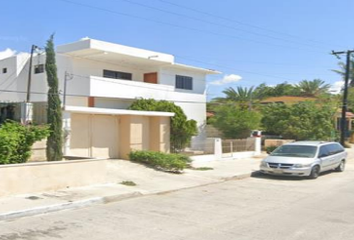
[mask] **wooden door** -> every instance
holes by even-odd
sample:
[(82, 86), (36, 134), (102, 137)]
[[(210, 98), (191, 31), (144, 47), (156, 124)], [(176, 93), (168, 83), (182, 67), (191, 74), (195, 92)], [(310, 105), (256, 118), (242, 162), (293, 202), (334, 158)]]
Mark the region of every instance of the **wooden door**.
[(144, 76), (144, 82), (148, 83), (157, 84), (158, 82), (158, 77), (157, 72), (152, 72), (154, 73), (145, 73)]

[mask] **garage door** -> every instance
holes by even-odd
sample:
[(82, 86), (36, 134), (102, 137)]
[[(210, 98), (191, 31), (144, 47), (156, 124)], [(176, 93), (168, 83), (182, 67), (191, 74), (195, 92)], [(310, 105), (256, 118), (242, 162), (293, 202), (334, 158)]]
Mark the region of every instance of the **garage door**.
[(119, 154), (118, 149), (119, 149), (118, 132), (119, 126), (118, 117), (113, 116), (101, 115), (77, 114), (72, 114), (71, 123), (71, 140), (70, 142), (71, 154), (77, 156), (89, 157), (112, 158), (118, 158)]

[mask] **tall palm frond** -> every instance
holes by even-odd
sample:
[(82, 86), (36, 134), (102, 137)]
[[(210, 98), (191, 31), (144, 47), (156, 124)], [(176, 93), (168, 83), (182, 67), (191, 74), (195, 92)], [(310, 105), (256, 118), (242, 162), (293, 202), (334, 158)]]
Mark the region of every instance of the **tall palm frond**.
[(322, 94), (327, 93), (331, 85), (330, 84), (326, 84), (323, 80), (317, 79), (315, 79), (311, 81), (305, 80), (302, 81), (297, 84), (296, 87), (300, 92), (301, 95), (311, 97), (316, 97)]

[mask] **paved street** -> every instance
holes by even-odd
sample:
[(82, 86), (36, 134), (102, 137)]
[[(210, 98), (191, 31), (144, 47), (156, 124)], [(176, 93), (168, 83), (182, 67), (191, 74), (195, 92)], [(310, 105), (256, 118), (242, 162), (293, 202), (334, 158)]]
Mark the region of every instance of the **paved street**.
[(247, 240), (268, 239), (327, 239), (351, 239), (354, 234), (354, 166), (348, 166), (346, 172), (325, 174), (316, 180), (301, 180), (295, 179), (273, 178), (258, 176), (244, 180), (232, 181), (160, 195), (147, 196), (73, 211), (66, 211), (33, 217), (29, 217), (0, 223), (0, 240), (34, 239), (120, 239), (124, 240), (145, 239), (163, 240), (172, 239), (243, 239)]

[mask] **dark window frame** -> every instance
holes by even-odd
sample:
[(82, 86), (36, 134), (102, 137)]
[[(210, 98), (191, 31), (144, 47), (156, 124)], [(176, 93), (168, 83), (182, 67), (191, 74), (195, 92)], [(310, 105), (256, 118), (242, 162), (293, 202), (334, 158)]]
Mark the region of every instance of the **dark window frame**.
[(5, 67), (6, 68), (2, 68), (2, 73), (5, 74), (7, 73), (7, 68)]
[(103, 72), (103, 77), (108, 78), (116, 79), (127, 80), (132, 80), (132, 78), (133, 74), (128, 72), (117, 71), (104, 69)]
[(175, 82), (175, 87), (178, 89), (189, 90), (193, 90), (193, 77), (180, 75), (176, 75)]
[(34, 66), (34, 74), (37, 74), (44, 73), (45, 68), (44, 64), (38, 64)]

